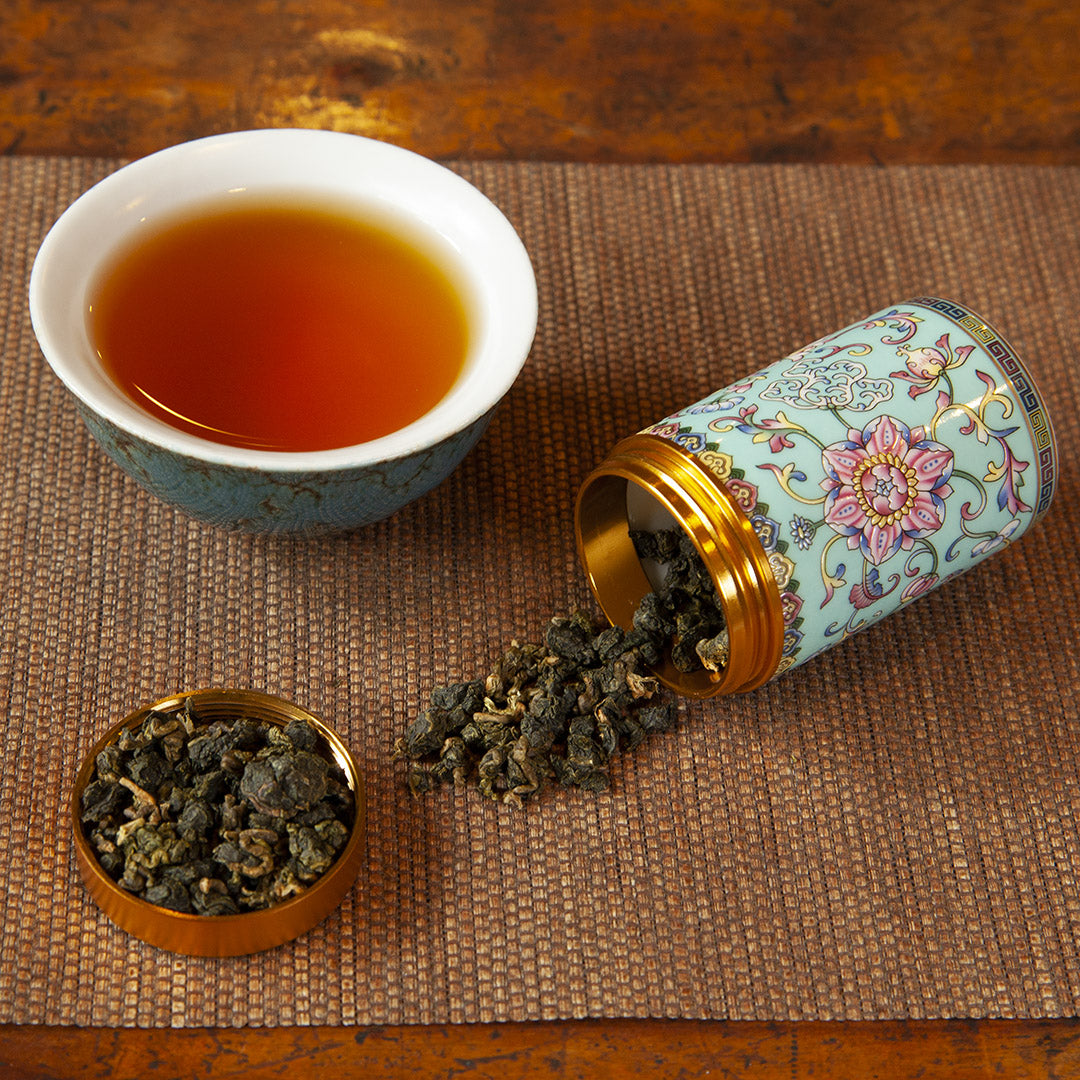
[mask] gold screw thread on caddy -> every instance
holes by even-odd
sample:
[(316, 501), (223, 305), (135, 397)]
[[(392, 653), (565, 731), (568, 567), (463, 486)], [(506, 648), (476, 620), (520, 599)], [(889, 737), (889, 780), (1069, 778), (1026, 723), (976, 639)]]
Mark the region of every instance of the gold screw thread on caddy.
[(751, 691), (768, 681), (779, 667), (783, 647), (784, 627), (780, 593), (766, 555), (749, 520), (723, 485), (691, 454), (665, 438), (639, 433), (621, 441), (583, 483), (576, 502), (575, 523), (578, 551), (592, 591), (609, 621), (628, 630), (641, 598), (653, 589), (631, 541), (628, 495), (632, 484), (652, 498), (692, 539), (716, 586), (729, 634), (730, 661), (722, 671), (680, 672), (666, 656), (655, 672), (675, 692), (698, 698)]

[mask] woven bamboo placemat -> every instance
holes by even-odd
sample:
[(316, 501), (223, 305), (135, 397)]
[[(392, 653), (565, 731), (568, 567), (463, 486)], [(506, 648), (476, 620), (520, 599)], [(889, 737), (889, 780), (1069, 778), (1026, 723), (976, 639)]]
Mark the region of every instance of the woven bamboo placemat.
[[(34, 345), (25, 299), (30, 263), (45, 229), (68, 202), (117, 162), (67, 159), (0, 159), (0, 740), (0, 1022), (180, 1026), (451, 1022), (596, 1016), (754, 1018), (1074, 1016), (1080, 996), (1078, 626), (1078, 371), (1074, 341), (1080, 313), (1080, 171), (1063, 169), (456, 165), (514, 220), (535, 260), (542, 303), (532, 358), (477, 449), (442, 488), (385, 522), (351, 535), (314, 539), (239, 536), (194, 523), (139, 491), (94, 446)], [(535, 637), (553, 614), (592, 604), (574, 552), (571, 511), (577, 484), (618, 438), (885, 304), (926, 293), (962, 299), (995, 323), (1029, 361), (1056, 421), (1063, 467), (1056, 507), (1022, 542), (874, 629), (749, 697), (680, 706), (678, 727), (617, 760), (608, 795), (553, 791), (523, 812), (448, 788), (414, 801), (390, 748), (434, 683), (477, 676), (513, 637)], [(222, 961), (172, 956), (124, 935), (99, 914), (77, 879), (64, 805), (79, 758), (114, 719), (173, 690), (213, 685), (253, 687), (291, 698), (329, 719), (353, 748), (370, 786), (365, 868), (341, 908), (305, 937), (266, 954)]]

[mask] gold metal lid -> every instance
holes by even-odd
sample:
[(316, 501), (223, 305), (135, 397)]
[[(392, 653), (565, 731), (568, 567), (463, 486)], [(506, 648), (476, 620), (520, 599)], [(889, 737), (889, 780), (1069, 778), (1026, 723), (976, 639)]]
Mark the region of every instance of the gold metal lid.
[[(354, 882), (360, 866), (365, 822), (365, 791), (362, 777), (350, 752), (337, 734), (310, 712), (280, 698), (253, 691), (218, 689), (177, 694), (141, 708), (112, 727), (93, 747), (82, 764), (71, 793), (70, 814), (78, 866), (86, 887), (102, 911), (119, 927), (150, 944), (173, 952), (203, 956), (236, 956), (273, 948), (307, 932), (336, 908)], [(201, 717), (211, 720), (245, 717), (282, 726), (297, 718), (313, 726), (344, 773), (354, 801), (354, 818), (348, 840), (331, 867), (301, 895), (263, 910), (220, 916), (181, 913), (153, 905), (121, 888), (101, 866), (82, 828), (81, 796), (93, 773), (98, 753), (117, 739), (122, 729), (139, 727), (152, 710), (168, 714), (181, 708), (190, 696)]]
[(621, 441), (584, 482), (578, 494), (575, 516), (578, 550), (592, 590), (609, 621), (628, 630), (641, 598), (653, 589), (629, 536), (628, 492), (640, 488), (688, 533), (716, 584), (730, 638), (730, 660), (723, 671), (683, 673), (666, 658), (655, 672), (674, 691), (698, 698), (749, 691), (764, 684), (779, 667), (783, 645), (784, 625), (779, 589), (750, 521), (716, 477), (691, 454), (665, 438), (640, 433)]

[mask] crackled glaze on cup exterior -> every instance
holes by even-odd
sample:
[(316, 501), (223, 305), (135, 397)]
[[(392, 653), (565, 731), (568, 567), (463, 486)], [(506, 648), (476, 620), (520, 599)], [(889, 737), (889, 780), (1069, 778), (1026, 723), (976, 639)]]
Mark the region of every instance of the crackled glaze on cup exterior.
[[(362, 137), (328, 131), (277, 129), (214, 136), (166, 149), (118, 170), (77, 199), (54, 225), (40, 247), (30, 280), (30, 311), (44, 357), (72, 393), (81, 416), (108, 455), (146, 489), (203, 521), (259, 532), (340, 530), (378, 521), (432, 489), (450, 474), (481, 436), (496, 407), (517, 377), (531, 346), (537, 318), (536, 283), (528, 256), (510, 222), (481, 192), (455, 173), (410, 151)], [(94, 351), (86, 326), (86, 298), (100, 269), (113, 252), (186, 209), (214, 199), (266, 198), (325, 199), (329, 206), (383, 223), (433, 253), (451, 269), (469, 313), (470, 345), (462, 375), (444, 399), (418, 420), (384, 437), (350, 447), (307, 453), (279, 453), (225, 446), (177, 430), (145, 413), (107, 378)]]
[(873, 623), (1016, 540), (1050, 507), (1059, 467), (1050, 418), (1029, 373), (1004, 339), (969, 309), (951, 301), (924, 297), (892, 306), (812, 344), (644, 430), (692, 453), (720, 482), (750, 520), (780, 589), (785, 640), (777, 675)]

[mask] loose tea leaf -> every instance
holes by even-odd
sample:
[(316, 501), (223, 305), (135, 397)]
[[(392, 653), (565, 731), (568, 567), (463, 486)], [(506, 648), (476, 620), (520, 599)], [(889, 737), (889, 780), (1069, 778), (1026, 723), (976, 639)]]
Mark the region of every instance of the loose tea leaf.
[(520, 806), (551, 781), (600, 793), (609, 787), (609, 764), (620, 749), (632, 750), (650, 734), (671, 728), (677, 715), (675, 700), (649, 671), (668, 651), (679, 670), (721, 670), (727, 661), (727, 634), (715, 586), (691, 540), (679, 529), (656, 533), (636, 532), (630, 534), (640, 559), (655, 561), (663, 577), (659, 588), (642, 599), (629, 632), (599, 622), (583, 612), (552, 619), (538, 644), (512, 643), (484, 679), (435, 688), (426, 710), (416, 717), (395, 745), (395, 754), (408, 760), (407, 783), (414, 795), (423, 795), (444, 782), (475, 785), (483, 796)]
[(81, 797), (82, 827), (103, 868), (121, 886), (160, 908), (214, 916), (262, 909), (304, 892), (331, 866), (348, 839), (355, 812), (352, 794), (339, 764), (319, 752), (325, 741), (315, 728), (300, 719), (280, 726), (244, 717), (202, 724), (188, 698), (175, 714), (151, 712), (137, 729), (124, 729), (116, 741), (96, 755), (94, 772)]
[(727, 663), (727, 634), (722, 610), (710, 575), (688, 535), (681, 530), (672, 529), (658, 532), (632, 531), (630, 535), (640, 560), (655, 562), (664, 571), (663, 586), (643, 599), (634, 618), (634, 624), (664, 635), (671, 643), (671, 659), (676, 669), (688, 673), (706, 668), (714, 671), (721, 670)]

